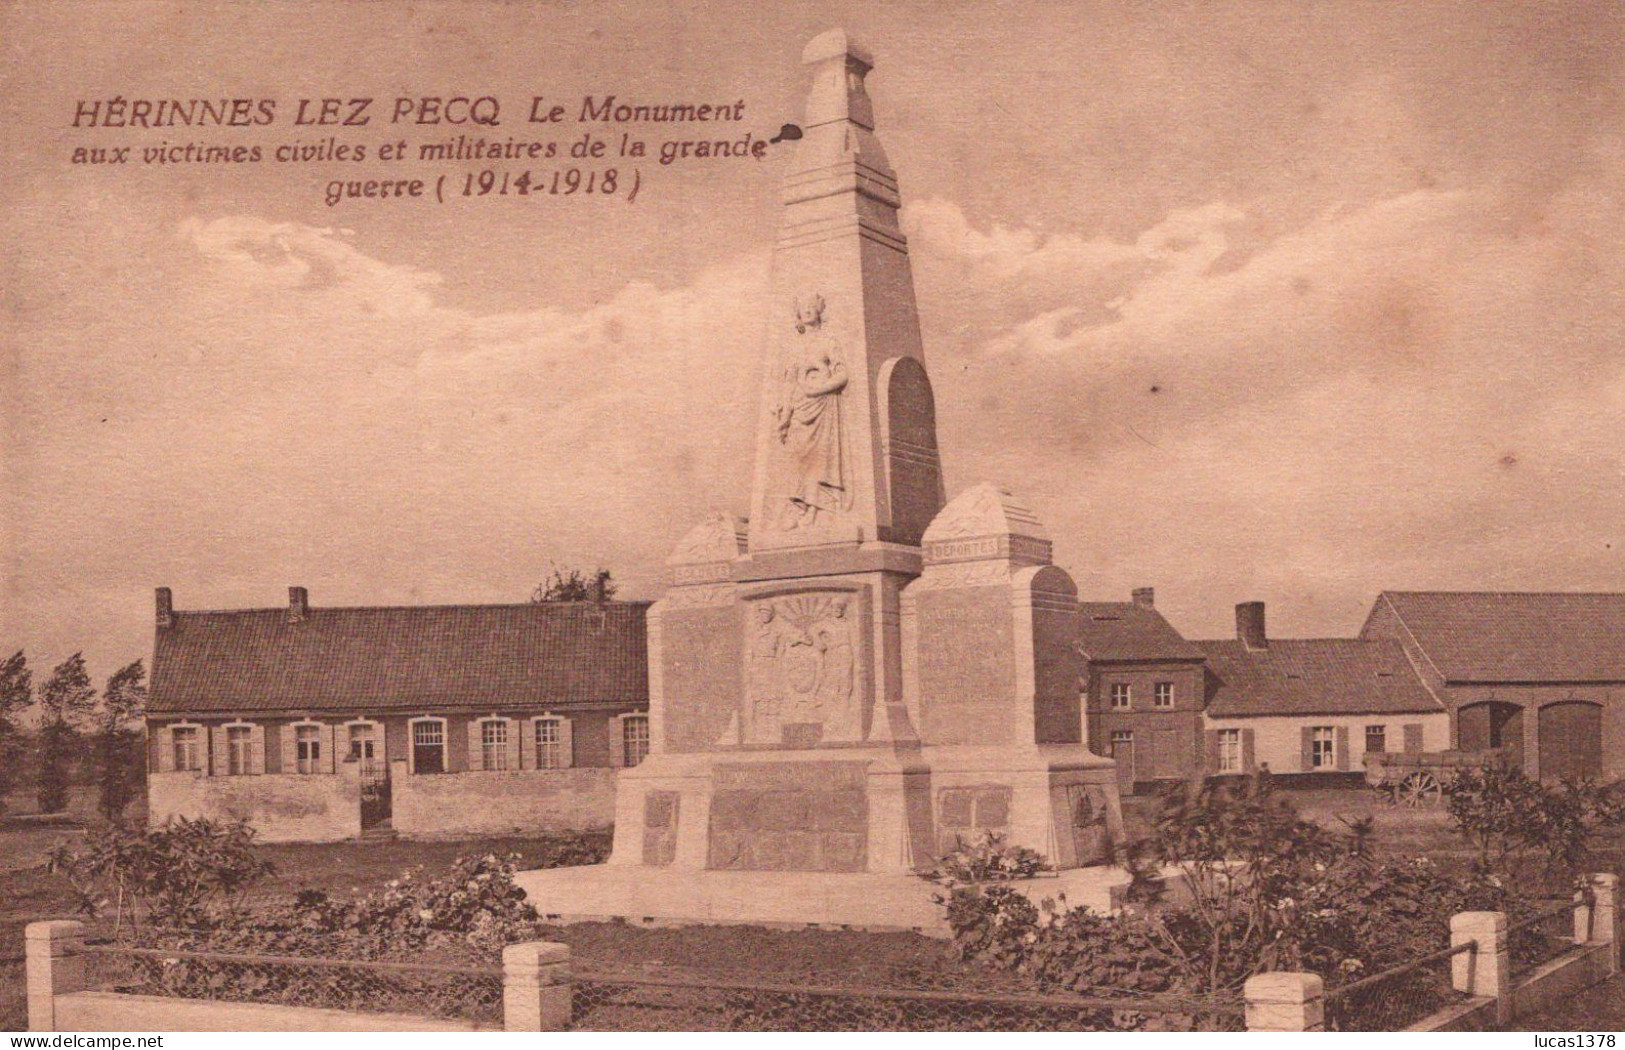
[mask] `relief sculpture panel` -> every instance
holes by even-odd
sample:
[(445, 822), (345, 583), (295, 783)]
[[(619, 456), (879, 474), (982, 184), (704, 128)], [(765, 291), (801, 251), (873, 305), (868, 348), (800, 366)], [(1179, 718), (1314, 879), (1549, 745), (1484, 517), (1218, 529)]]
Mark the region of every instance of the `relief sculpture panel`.
[(820, 742), (861, 740), (862, 714), (858, 685), (857, 596), (847, 593), (804, 593), (757, 600), (748, 606), (749, 656), (743, 719), (745, 744), (812, 746)]

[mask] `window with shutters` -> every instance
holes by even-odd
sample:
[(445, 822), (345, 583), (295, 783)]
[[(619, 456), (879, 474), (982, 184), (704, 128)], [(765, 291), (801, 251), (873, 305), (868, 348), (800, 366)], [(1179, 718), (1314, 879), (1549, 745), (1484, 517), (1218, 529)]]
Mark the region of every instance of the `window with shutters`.
[(445, 723), (438, 719), (423, 719), (412, 722), (412, 769), (415, 774), (438, 774), (446, 771), (445, 752)]
[(1174, 689), (1172, 682), (1155, 682), (1154, 687), (1153, 702), (1155, 707), (1161, 709), (1171, 709), (1174, 705), (1173, 693)]
[(484, 769), (507, 769), (507, 723), (501, 718), (488, 718), (479, 724), (479, 768)]
[(252, 728), (247, 726), (229, 726), (227, 730), (227, 774), (235, 776), (249, 775), (252, 771)]
[(481, 758), (482, 768), (489, 771), (499, 771), (508, 769), (507, 755), (508, 729), (506, 720), (488, 719), (481, 722), (480, 727)]
[(175, 771), (198, 771), (202, 769), (200, 738), (201, 730), (197, 727), (177, 727), (171, 729), (173, 756), (173, 763)]
[(1223, 773), (1242, 772), (1242, 730), (1233, 728), (1217, 730), (1217, 771)]
[(631, 715), (622, 719), (623, 746), (623, 759), (625, 766), (632, 767), (640, 764), (649, 753), (649, 725), (647, 715)]
[(559, 719), (544, 718), (535, 720), (535, 739), (536, 769), (558, 769), (564, 767), (562, 723)]
[(1369, 753), (1381, 753), (1386, 751), (1386, 725), (1366, 725), (1365, 730), (1365, 751)]
[(1132, 701), (1132, 691), (1129, 683), (1113, 683), (1110, 688), (1110, 700), (1112, 709), (1118, 710), (1129, 709)]
[(1311, 764), (1313, 769), (1332, 769), (1336, 767), (1335, 748), (1335, 728), (1322, 726), (1311, 728)]
[(301, 774), (315, 774), (321, 772), (321, 741), (322, 727), (318, 725), (300, 725), (295, 727), (296, 731), (295, 737), (297, 772)]

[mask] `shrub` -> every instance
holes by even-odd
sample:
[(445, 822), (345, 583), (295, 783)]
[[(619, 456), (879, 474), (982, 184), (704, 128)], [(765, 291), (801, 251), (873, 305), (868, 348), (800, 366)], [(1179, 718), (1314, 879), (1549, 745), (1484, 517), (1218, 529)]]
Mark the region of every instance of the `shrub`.
[(612, 830), (608, 828), (594, 828), (583, 830), (571, 830), (555, 833), (545, 840), (532, 866), (536, 868), (551, 868), (600, 864), (608, 860), (612, 843)]
[(111, 907), (119, 926), (127, 913), (134, 923), (144, 919), (160, 926), (201, 926), (242, 908), (244, 891), (275, 869), (253, 851), (254, 831), (244, 823), (174, 817), (158, 828), (134, 830), (113, 825), (90, 835), (79, 852), (63, 842), (49, 854), (49, 867), (69, 880), (83, 910), (92, 915), (103, 915)]
[(1617, 784), (1605, 788), (1589, 782), (1547, 784), (1512, 766), (1493, 765), (1482, 769), (1464, 767), (1446, 787), (1447, 808), (1457, 831), (1475, 851), (1474, 868), (1482, 874), (1495, 874), (1516, 886), (1533, 888), (1534, 881), (1568, 883), (1588, 869), (1593, 839), (1600, 830), (1625, 825), (1625, 789)]
[(427, 953), (440, 958), (495, 963), (505, 945), (540, 938), (543, 923), (513, 879), (521, 857), (511, 853), (458, 858), (447, 873), (429, 877), (416, 867), (355, 900), (341, 900), (319, 890), (302, 890), (289, 902), (214, 916), (213, 921), (166, 932), (158, 938), (168, 947), (188, 947), (227, 952), (321, 956), (362, 959), (416, 959)]
[[(1499, 880), (1479, 874), (1452, 876), (1424, 859), (1381, 863), (1370, 854), (1370, 823), (1359, 822), (1337, 833), (1299, 819), (1289, 803), (1255, 780), (1234, 784), (1192, 784), (1167, 795), (1152, 838), (1128, 852), (1130, 906), (1114, 917), (1047, 901), (1036, 905), (1014, 889), (997, 884), (955, 888), (944, 901), (959, 956), (1028, 975), (1045, 986), (1077, 992), (1122, 991), (1234, 996), (1250, 975), (1277, 969), (1319, 972), (1330, 988), (1447, 946), (1449, 916), (1462, 910), (1512, 910), (1511, 898)], [(1168, 867), (1178, 873), (1168, 894), (1155, 877)]]
[(1001, 834), (986, 831), (982, 838), (969, 845), (957, 837), (955, 848), (938, 860), (937, 864), (923, 875), (930, 881), (949, 887), (961, 884), (972, 884), (1032, 877), (1053, 869), (1041, 854), (1025, 847), (1006, 845)]

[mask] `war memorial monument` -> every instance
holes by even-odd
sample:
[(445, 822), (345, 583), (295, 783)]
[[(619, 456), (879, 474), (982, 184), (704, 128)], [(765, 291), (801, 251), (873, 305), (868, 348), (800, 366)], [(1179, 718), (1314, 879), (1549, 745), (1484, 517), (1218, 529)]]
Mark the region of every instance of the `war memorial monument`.
[(928, 884), (913, 875), (955, 845), (990, 833), (1042, 853), (1061, 873), (1034, 893), (1103, 906), (1122, 872), (1108, 866), (1122, 826), (1114, 764), (1087, 748), (1080, 692), (1079, 603), (1070, 575), (1053, 563), (1044, 526), (1007, 489), (980, 483), (947, 502), (895, 173), (879, 140), (865, 81), (873, 59), (840, 29), (814, 38), (802, 55), (812, 77), (803, 128), (782, 187), (783, 212), (773, 263), (749, 520), (715, 512), (683, 537), (668, 560), (670, 588), (648, 613), (651, 754), (618, 777), (613, 855), (606, 865), (525, 873), (520, 879), (540, 911), (565, 917), (616, 916), (655, 921), (777, 921), (908, 927), (940, 924)]

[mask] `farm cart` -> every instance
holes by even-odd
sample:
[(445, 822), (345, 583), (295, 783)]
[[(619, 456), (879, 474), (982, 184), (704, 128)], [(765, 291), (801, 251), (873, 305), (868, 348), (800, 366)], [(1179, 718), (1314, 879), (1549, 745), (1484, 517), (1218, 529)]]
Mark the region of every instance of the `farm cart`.
[(1439, 752), (1373, 752), (1365, 754), (1366, 781), (1369, 786), (1387, 797), (1391, 804), (1413, 807), (1436, 804), (1449, 784), (1463, 768), (1480, 769), (1505, 763), (1507, 756), (1501, 748), (1478, 751), (1451, 750)]

